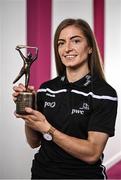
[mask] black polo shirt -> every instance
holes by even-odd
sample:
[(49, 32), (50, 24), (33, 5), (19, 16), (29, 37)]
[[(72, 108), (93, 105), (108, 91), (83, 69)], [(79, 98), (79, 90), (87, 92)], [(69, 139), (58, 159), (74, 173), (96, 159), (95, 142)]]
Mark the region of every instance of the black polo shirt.
[[(61, 77), (60, 76), (54, 79), (47, 82), (43, 83), (38, 91), (37, 96), (37, 104), (38, 110), (42, 112), (46, 117), (50, 124), (62, 132), (68, 135), (82, 139), (88, 139), (88, 131), (94, 131), (106, 133), (110, 136), (114, 135), (115, 124), (117, 109), (117, 98), (116, 91), (105, 81), (100, 79), (97, 74), (92, 75), (88, 74), (78, 81), (73, 83), (69, 83), (65, 75)], [(72, 156), (63, 150), (52, 141), (46, 141), (41, 135), (41, 147), (39, 151), (35, 156), (33, 163), (32, 172), (40, 175), (45, 178), (80, 178), (87, 179), (100, 178), (98, 177), (104, 178), (103, 166), (100, 164), (102, 163), (101, 159), (97, 162), (95, 164), (91, 165)]]

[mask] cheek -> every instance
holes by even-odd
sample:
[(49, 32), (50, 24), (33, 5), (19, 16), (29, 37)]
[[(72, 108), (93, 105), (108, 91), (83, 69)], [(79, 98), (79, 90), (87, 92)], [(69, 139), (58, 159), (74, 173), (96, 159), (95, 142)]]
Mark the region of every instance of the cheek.
[(61, 59), (63, 58), (63, 53), (62, 49), (58, 49), (58, 53)]
[(87, 58), (88, 54), (88, 50), (89, 51), (87, 47), (81, 47), (77, 50), (80, 52), (80, 56), (86, 56)]
[(61, 56), (61, 52), (60, 48), (58, 48), (58, 52), (59, 56)]

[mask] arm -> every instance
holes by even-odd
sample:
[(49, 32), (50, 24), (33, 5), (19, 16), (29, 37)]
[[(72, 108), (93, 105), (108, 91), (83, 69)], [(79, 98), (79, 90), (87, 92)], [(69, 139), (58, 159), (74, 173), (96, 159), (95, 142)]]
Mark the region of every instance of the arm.
[(105, 146), (108, 139), (108, 135), (104, 133), (91, 131), (88, 134), (88, 139), (86, 140), (81, 139), (69, 136), (57, 130), (55, 130), (53, 137), (53, 141), (64, 150), (68, 153), (75, 157), (88, 163), (91, 164), (95, 163), (100, 157), (103, 151)]
[(36, 148), (40, 146), (41, 144), (40, 137), (37, 131), (35, 131), (28, 126), (27, 125), (25, 122), (25, 133), (27, 140), (28, 144), (33, 148)]
[[(88, 134), (88, 139), (86, 140), (81, 139), (70, 136), (63, 133), (56, 129), (55, 130), (53, 134), (53, 141), (60, 147), (68, 153), (75, 157), (88, 163), (91, 164), (95, 163), (100, 157), (101, 156), (105, 146), (108, 139), (108, 135), (105, 133), (90, 131)], [(18, 116), (18, 118), (23, 118), (28, 124), (28, 126), (35, 130), (40, 132), (41, 133), (48, 132), (51, 126), (43, 114), (30, 108), (26, 108), (26, 111), (31, 114), (24, 116)]]
[[(33, 148), (35, 148), (39, 146), (40, 146), (40, 137), (38, 132), (29, 127), (26, 121), (25, 122), (25, 133), (27, 140), (28, 144)], [(20, 92), (24, 92), (26, 89), (24, 85), (20, 83), (18, 86), (14, 86), (13, 89), (14, 91), (12, 95), (13, 96), (13, 100), (15, 103), (17, 99), (17, 95), (18, 96)], [(35, 91), (33, 86), (30, 86), (28, 87), (31, 92), (34, 92)]]
[(33, 61), (32, 62), (36, 60), (38, 56), (38, 48), (36, 48), (35, 52), (35, 56), (33, 57)]
[(16, 49), (19, 53), (25, 63), (25, 61), (26, 58), (25, 57), (18, 47), (16, 47)]

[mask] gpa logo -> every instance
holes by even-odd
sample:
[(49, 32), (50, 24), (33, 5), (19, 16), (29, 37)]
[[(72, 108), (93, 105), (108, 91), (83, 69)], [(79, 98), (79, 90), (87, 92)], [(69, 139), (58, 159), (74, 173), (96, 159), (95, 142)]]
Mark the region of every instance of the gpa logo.
[(44, 108), (49, 107), (54, 108), (56, 104), (55, 102), (49, 102), (45, 101)]
[(79, 109), (89, 110), (89, 105), (87, 103), (83, 103), (83, 106)]

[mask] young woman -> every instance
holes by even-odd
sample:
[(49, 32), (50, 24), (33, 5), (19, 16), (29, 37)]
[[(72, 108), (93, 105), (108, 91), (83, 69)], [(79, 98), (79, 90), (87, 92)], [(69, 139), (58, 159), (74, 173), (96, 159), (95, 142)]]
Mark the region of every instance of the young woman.
[[(107, 142), (108, 138), (114, 135), (114, 131), (117, 109), (117, 98), (116, 91), (105, 81), (100, 59), (99, 50), (93, 33), (88, 23), (81, 19), (65, 19), (59, 25), (55, 33), (54, 45), (55, 53), (55, 57), (58, 76), (54, 79), (44, 83), (41, 85), (37, 92), (37, 110), (26, 107), (26, 111), (30, 114), (26, 115), (21, 115), (15, 114), (17, 118), (22, 118), (25, 122), (25, 131), (28, 142), (32, 148), (41, 147), (35, 155), (32, 166), (32, 179), (89, 179), (106, 179), (105, 169), (102, 164), (103, 158), (103, 151)], [(24, 85), (20, 84), (14, 87), (13, 97), (15, 101), (20, 92), (25, 90)], [(33, 91), (34, 89), (31, 85), (29, 90)]]

